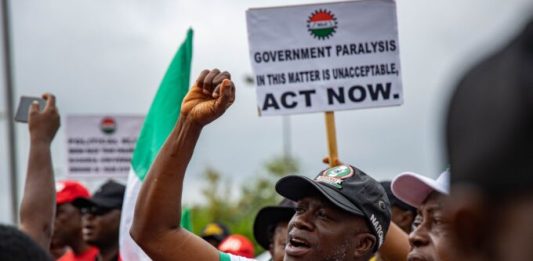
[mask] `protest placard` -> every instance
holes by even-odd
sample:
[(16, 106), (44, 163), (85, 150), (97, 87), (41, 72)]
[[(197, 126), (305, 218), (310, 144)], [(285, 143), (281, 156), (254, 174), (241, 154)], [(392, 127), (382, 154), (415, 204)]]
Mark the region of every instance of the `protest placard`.
[(109, 115), (103, 116), (67, 115), (66, 122), (67, 156), (68, 168), (67, 177), (127, 177), (130, 167), (131, 158), (144, 117), (143, 116)]
[(403, 103), (396, 10), (395, 0), (362, 0), (355, 1), (281, 7), (249, 9), (246, 13), (251, 61), (257, 88), (257, 107), (260, 115), (275, 115), (342, 110), (399, 105)]

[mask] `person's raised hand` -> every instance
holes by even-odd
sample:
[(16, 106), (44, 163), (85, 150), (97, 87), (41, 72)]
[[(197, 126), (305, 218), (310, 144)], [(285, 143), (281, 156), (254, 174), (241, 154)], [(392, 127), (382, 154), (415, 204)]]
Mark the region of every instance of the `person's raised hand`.
[[(325, 164), (330, 165), (330, 158), (331, 157), (327, 156), (323, 158), (322, 161)], [(343, 165), (344, 163), (342, 162), (338, 159), (334, 159), (334, 163), (333, 166)]]
[(231, 80), (231, 75), (227, 72), (221, 72), (217, 69), (210, 70), (204, 70), (200, 75), (185, 97), (181, 107), (181, 114), (184, 118), (202, 126), (205, 126), (222, 115), (233, 103), (235, 99), (235, 88), (233, 83)]
[(59, 113), (56, 106), (55, 100), (55, 96), (49, 93), (46, 93), (41, 96), (46, 100), (46, 105), (42, 113), (39, 109), (39, 105), (38, 102), (35, 102), (30, 105), (29, 115), (28, 119), (28, 123), (31, 141), (33, 143), (41, 143), (50, 144), (52, 141), (60, 126), (60, 118)]

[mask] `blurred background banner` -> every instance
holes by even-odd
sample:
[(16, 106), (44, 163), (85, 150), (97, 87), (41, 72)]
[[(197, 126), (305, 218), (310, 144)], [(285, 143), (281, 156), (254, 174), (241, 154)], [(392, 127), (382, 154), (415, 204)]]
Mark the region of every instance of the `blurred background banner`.
[(84, 177), (88, 178), (113, 177), (126, 177), (129, 172), (131, 159), (144, 117), (136, 115), (67, 115), (65, 123), (68, 169), (67, 178), (77, 178)]

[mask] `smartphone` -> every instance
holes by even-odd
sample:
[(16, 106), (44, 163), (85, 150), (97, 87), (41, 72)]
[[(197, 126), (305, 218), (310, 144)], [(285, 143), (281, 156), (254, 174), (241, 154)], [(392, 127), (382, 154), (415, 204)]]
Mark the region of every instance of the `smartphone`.
[(17, 111), (15, 117), (14, 121), (20, 122), (27, 123), (28, 121), (30, 105), (36, 100), (39, 104), (39, 110), (42, 111), (46, 105), (46, 101), (43, 99), (38, 97), (34, 97), (22, 96), (20, 99)]

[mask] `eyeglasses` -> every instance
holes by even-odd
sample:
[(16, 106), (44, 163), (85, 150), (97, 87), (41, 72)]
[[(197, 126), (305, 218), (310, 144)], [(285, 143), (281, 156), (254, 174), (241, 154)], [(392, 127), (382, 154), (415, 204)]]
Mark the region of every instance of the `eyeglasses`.
[(112, 208), (108, 208), (96, 206), (89, 206), (91, 207), (87, 207), (81, 208), (81, 213), (84, 214), (91, 214), (97, 216), (99, 216), (104, 215), (113, 210)]

